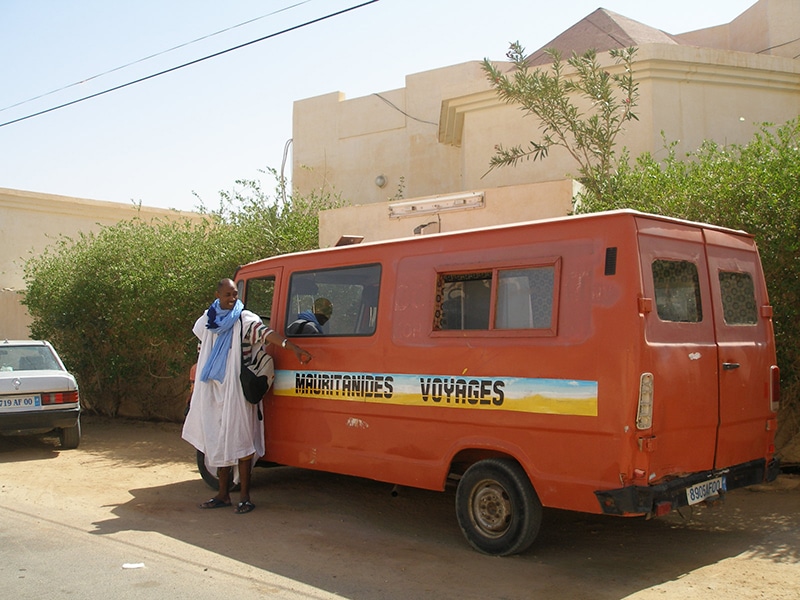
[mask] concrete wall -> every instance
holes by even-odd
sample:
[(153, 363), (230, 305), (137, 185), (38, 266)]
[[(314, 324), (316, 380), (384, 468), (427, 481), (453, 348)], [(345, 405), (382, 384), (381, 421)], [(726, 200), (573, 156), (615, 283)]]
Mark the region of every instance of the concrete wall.
[[(662, 131), (668, 142), (677, 142), (675, 149), (679, 156), (697, 149), (705, 139), (723, 144), (748, 143), (762, 122), (782, 123), (797, 116), (800, 111), (800, 61), (784, 58), (685, 46), (663, 45), (640, 46), (633, 73), (641, 94), (636, 113), (640, 120), (628, 122), (617, 141), (618, 149), (627, 148), (633, 157), (644, 152), (665, 156)], [(460, 114), (448, 120), (461, 125), (463, 132), (450, 134), (446, 140), (464, 138), (461, 143), (463, 187), (506, 185), (577, 175), (577, 165), (563, 148), (554, 148), (546, 159), (538, 162), (525, 162), (511, 168), (497, 169), (486, 175), (487, 165), (497, 143), (509, 146), (541, 138), (533, 116), (524, 117), (518, 108), (491, 99), (495, 92), (478, 92), (464, 97), (443, 100), (443, 110)], [(605, 55), (602, 60), (610, 72), (619, 71)]]
[[(409, 198), (461, 190), (461, 154), (460, 149), (438, 143), (441, 99), (471, 93), (482, 77), (478, 62), (460, 65), (407, 76), (405, 88), (348, 100), (339, 92), (295, 102), (293, 117), (293, 186), (302, 191), (333, 188), (354, 204), (382, 202), (399, 195)], [(375, 182), (378, 176), (386, 177), (385, 187), (379, 187)]]
[(85, 199), (0, 188), (0, 338), (11, 339), (26, 339), (29, 335), (30, 316), (20, 302), (20, 293), (24, 288), (23, 268), (26, 260), (41, 253), (45, 248), (55, 243), (61, 236), (72, 237), (98, 231), (101, 227), (137, 217), (144, 220), (184, 218), (201, 219), (200, 214)]
[(511, 222), (534, 220), (568, 215), (572, 209), (572, 200), (579, 185), (570, 179), (513, 186), (470, 190), (483, 194), (483, 206), (479, 208), (441, 211), (437, 214), (425, 214), (396, 218), (390, 216), (391, 205), (427, 201), (438, 197), (417, 198), (410, 200), (395, 200), (324, 211), (320, 214), (320, 247), (335, 246), (341, 235), (354, 235), (363, 236), (365, 241), (375, 241), (503, 224)]
[(759, 54), (779, 56), (792, 59), (800, 55), (800, 38), (797, 31), (800, 26), (800, 13), (797, 0), (760, 0), (730, 23), (710, 28), (680, 34), (675, 37), (683, 43), (705, 47)]

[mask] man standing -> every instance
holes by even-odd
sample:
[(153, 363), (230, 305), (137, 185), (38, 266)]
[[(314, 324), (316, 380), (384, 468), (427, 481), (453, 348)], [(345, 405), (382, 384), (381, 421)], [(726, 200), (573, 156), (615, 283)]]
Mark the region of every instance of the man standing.
[(312, 359), (310, 354), (264, 325), (258, 315), (244, 309), (234, 282), (230, 279), (223, 279), (217, 284), (216, 299), (196, 322), (192, 330), (201, 342), (196, 379), (189, 409), (183, 429), (182, 437), (205, 455), (206, 465), (212, 472), (216, 468), (219, 481), (219, 493), (199, 506), (207, 509), (231, 506), (229, 488), (233, 471), (233, 482), (240, 482), (240, 501), (234, 511), (238, 514), (250, 513), (255, 507), (250, 498), (250, 477), (255, 461), (265, 453), (264, 427), (259, 418), (261, 403), (254, 405), (245, 400), (239, 377), (243, 354), (247, 363), (257, 365), (263, 362), (264, 345), (272, 343), (293, 351), (302, 365)]

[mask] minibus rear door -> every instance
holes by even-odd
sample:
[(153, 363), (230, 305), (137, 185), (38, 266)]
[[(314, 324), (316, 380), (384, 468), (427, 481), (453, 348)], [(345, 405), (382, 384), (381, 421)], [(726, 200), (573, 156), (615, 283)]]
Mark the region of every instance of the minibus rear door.
[(646, 420), (637, 419), (638, 447), (649, 456), (648, 480), (654, 483), (674, 474), (704, 471), (713, 469), (717, 442), (717, 427), (719, 418), (717, 365), (718, 357), (712, 314), (708, 272), (701, 229), (673, 223), (650, 221), (639, 222), (639, 241), (640, 245), (644, 302), (641, 306), (644, 323), (644, 344), (640, 361), (643, 378), (652, 373), (652, 424), (648, 429)]
[(774, 362), (774, 344), (772, 336), (771, 313), (755, 243), (752, 238), (714, 230), (705, 230), (714, 313), (715, 332), (719, 350), (719, 387), (720, 393), (719, 428), (715, 467), (722, 468), (764, 457), (768, 451), (765, 431), (769, 431), (769, 421), (771, 417), (769, 392), (770, 370)]

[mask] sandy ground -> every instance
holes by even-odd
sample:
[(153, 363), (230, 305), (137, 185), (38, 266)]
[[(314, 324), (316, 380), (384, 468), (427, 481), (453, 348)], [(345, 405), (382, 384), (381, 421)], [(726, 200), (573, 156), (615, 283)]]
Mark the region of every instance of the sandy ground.
[[(78, 540), (112, 540), (129, 548), (142, 548), (197, 570), (196, 587), (208, 591), (220, 584), (223, 566), (231, 573), (244, 572), (261, 597), (284, 598), (279, 591), (263, 592), (268, 575), (304, 591), (295, 597), (310, 598), (389, 599), (624, 599), (682, 598), (797, 599), (800, 594), (800, 475), (782, 475), (775, 483), (729, 493), (719, 505), (648, 521), (546, 510), (542, 532), (533, 547), (523, 555), (505, 558), (486, 557), (471, 550), (461, 535), (453, 511), (453, 492), (437, 493), (403, 488), (395, 495), (389, 485), (364, 480), (287, 468), (256, 470), (252, 497), (258, 508), (250, 515), (236, 516), (228, 509), (202, 512), (196, 505), (213, 494), (196, 473), (193, 450), (180, 439), (180, 425), (86, 418), (81, 448), (60, 452), (56, 440), (47, 438), (0, 438), (0, 522), (30, 523), (33, 530), (45, 524)], [(5, 559), (0, 567), (0, 587), (17, 598), (27, 598), (24, 569)], [(177, 572), (148, 565), (148, 586), (164, 594)], [(22, 547), (22, 532), (0, 531), (3, 547)], [(119, 598), (125, 596), (125, 588), (104, 590)]]

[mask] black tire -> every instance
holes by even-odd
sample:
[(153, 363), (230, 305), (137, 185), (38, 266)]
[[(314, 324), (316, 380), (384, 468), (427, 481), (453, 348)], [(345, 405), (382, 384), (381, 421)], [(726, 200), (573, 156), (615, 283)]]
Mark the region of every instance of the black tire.
[(60, 445), (62, 449), (75, 449), (79, 446), (81, 439), (81, 429), (80, 420), (79, 418), (74, 426), (66, 428), (62, 428), (58, 430)]
[(459, 524), (469, 543), (479, 552), (496, 556), (505, 556), (522, 552), (532, 545), (540, 529), (542, 518), (542, 506), (525, 472), (515, 461), (507, 459), (486, 459), (472, 465), (460, 480), (456, 493), (456, 513)]
[[(219, 480), (217, 474), (210, 471), (206, 466), (204, 453), (198, 450), (196, 453), (196, 463), (201, 476), (208, 486), (215, 490), (219, 490)], [(230, 485), (229, 490), (235, 492), (238, 488), (238, 484), (236, 485)]]

